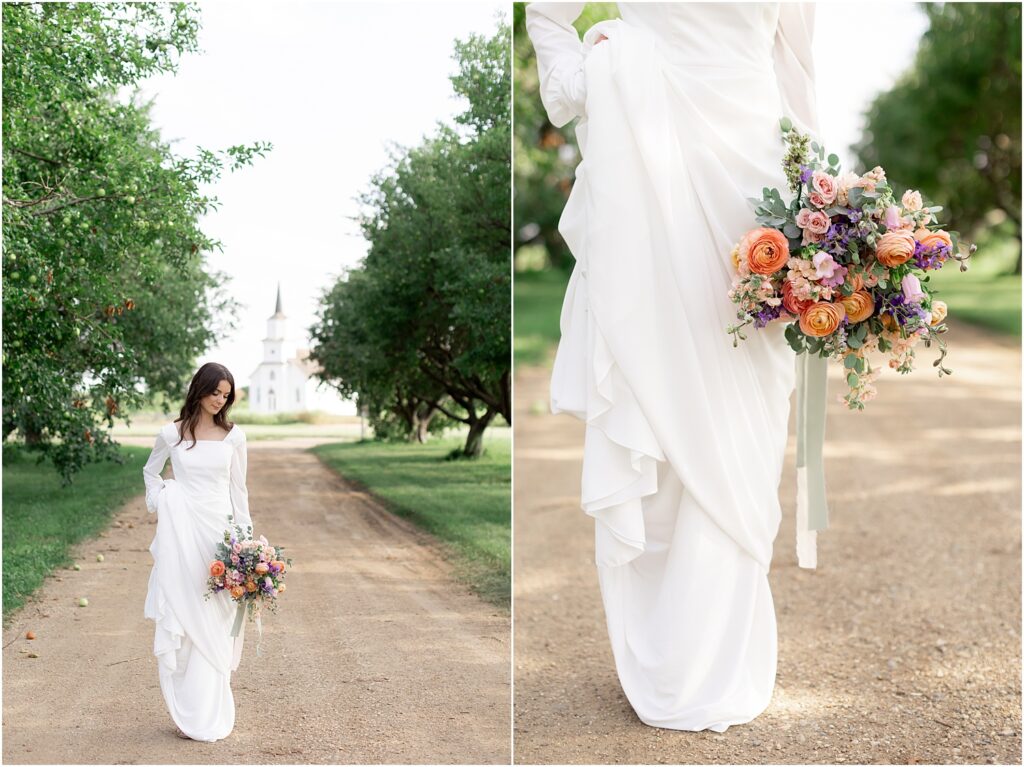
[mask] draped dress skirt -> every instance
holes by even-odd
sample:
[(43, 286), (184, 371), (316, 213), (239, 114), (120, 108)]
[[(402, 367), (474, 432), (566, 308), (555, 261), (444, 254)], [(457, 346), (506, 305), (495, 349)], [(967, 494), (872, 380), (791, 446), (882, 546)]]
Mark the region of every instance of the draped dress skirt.
[(636, 5), (621, 4), (623, 19), (599, 23), (587, 35), (604, 34), (608, 39), (592, 47), (585, 60), (586, 116), (576, 127), (582, 160), (559, 227), (576, 260), (561, 313), (561, 337), (551, 377), (552, 411), (573, 414), (586, 421), (581, 503), (595, 520), (596, 560), (612, 650), (622, 688), (641, 721), (662, 728), (719, 731), (753, 719), (769, 705), (776, 676), (777, 632), (768, 574), (781, 515), (778, 497), (795, 375), (794, 357), (778, 325), (754, 331), (736, 348), (725, 328), (735, 321), (735, 308), (728, 297), (734, 271), (730, 253), (743, 234), (756, 226), (748, 197), (760, 197), (763, 185), (787, 189), (781, 165), (784, 150), (778, 125), (782, 109), (770, 54), (753, 63), (688, 56), (690, 45), (672, 40), (673, 25), (649, 23)]

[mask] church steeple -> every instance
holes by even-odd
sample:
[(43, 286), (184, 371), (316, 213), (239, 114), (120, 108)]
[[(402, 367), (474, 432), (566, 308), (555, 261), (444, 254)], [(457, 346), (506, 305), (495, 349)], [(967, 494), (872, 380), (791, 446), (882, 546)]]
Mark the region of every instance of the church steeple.
[(278, 285), (278, 302), (273, 308), (273, 312), (275, 315), (278, 314), (284, 315), (285, 311), (282, 311), (281, 304), (281, 283), (279, 280)]
[(274, 363), (281, 364), (285, 363), (284, 354), (284, 346), (286, 334), (286, 317), (283, 313), (280, 282), (278, 282), (276, 298), (275, 313), (267, 319), (267, 336), (263, 339), (264, 349), (264, 363)]
[(278, 282), (277, 289), (276, 302), (275, 309), (275, 313), (271, 318), (285, 318), (282, 307), (281, 290), (280, 282)]

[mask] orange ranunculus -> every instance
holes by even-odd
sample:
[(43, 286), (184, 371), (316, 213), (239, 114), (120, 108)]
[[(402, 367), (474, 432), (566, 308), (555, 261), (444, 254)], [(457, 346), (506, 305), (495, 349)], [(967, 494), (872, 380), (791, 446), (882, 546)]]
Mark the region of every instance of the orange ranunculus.
[(914, 232), (914, 238), (925, 247), (931, 249), (943, 243), (952, 249), (952, 241), (948, 233), (944, 230), (940, 229), (934, 232), (924, 228), (920, 228)]
[(874, 308), (874, 300), (868, 291), (858, 290), (849, 296), (842, 296), (840, 300), (846, 310), (849, 322), (854, 323), (860, 322), (868, 318), (873, 314)]
[(218, 577), (224, 575), (225, 571), (225, 567), (224, 563), (218, 560), (211, 563), (209, 568), (211, 576)]
[(746, 260), (751, 272), (764, 275), (769, 275), (773, 274), (785, 266), (789, 259), (789, 248), (788, 241), (784, 234), (775, 229), (765, 227), (761, 227), (750, 231), (741, 239), (739, 247), (739, 257)]
[(261, 562), (256, 565), (255, 570), (259, 574), (266, 574), (270, 569), (268, 564)]
[(843, 303), (835, 303), (820, 301), (812, 304), (801, 313), (799, 322), (802, 332), (806, 335), (814, 337), (822, 337), (827, 336), (834, 332), (839, 326), (846, 313)]
[(782, 287), (782, 303), (787, 312), (797, 317), (808, 307), (815, 302), (811, 299), (799, 300), (794, 295), (792, 291), (792, 285), (789, 280), (784, 280)]
[(913, 255), (915, 247), (915, 238), (908, 230), (899, 230), (897, 231), (889, 231), (882, 235), (876, 247), (876, 259), (885, 266), (891, 268), (902, 264), (909, 260)]
[(278, 572), (284, 573), (286, 569), (286, 562), (279, 560), (273, 560), (270, 565), (278, 567)]
[(258, 588), (255, 582), (251, 581), (247, 581), (245, 584), (245, 589), (249, 592), (255, 592)]
[(239, 598), (243, 596), (245, 592), (245, 588), (239, 585), (235, 585), (230, 589), (230, 593), (233, 598)]
[(931, 308), (931, 315), (932, 315), (930, 324), (934, 326), (939, 324), (946, 319), (948, 312), (948, 308), (946, 303), (940, 300), (933, 300)]

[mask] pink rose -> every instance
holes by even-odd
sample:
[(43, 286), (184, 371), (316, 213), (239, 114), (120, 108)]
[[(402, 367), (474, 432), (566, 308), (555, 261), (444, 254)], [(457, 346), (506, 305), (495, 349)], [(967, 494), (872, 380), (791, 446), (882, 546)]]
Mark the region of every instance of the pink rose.
[(807, 219), (807, 229), (814, 234), (823, 235), (827, 232), (830, 225), (830, 217), (821, 211), (812, 211)]
[(232, 545), (232, 551), (235, 555), (240, 554), (243, 549), (242, 545), (237, 542)]
[(818, 207), (824, 207), (836, 200), (838, 190), (836, 181), (834, 177), (823, 171), (817, 170), (812, 173), (811, 181), (812, 195), (812, 202), (814, 202), (813, 194), (816, 192), (820, 199), (825, 202)]
[(812, 211), (806, 208), (802, 208), (797, 215), (795, 221), (798, 227), (802, 229), (808, 228), (810, 215)]
[(906, 274), (901, 281), (901, 286), (906, 300), (910, 302), (919, 303), (925, 298), (925, 294), (922, 289), (919, 279), (914, 274)]
[(829, 203), (816, 191), (812, 191), (809, 195), (809, 200), (811, 204), (818, 208), (823, 208), (827, 207)]
[(237, 565), (239, 564), (240, 560), (240, 558), (238, 554), (232, 553), (230, 557), (232, 564)]

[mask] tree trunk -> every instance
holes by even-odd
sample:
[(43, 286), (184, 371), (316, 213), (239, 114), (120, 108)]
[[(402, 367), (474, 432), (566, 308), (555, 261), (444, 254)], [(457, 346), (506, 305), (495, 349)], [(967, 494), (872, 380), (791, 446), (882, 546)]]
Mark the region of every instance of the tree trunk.
[(413, 435), (411, 435), (411, 439), (421, 444), (425, 444), (428, 440), (429, 436), (429, 426), (436, 412), (433, 408), (428, 408), (424, 416), (417, 412), (415, 420), (415, 427)]
[(482, 438), (486, 429), (497, 413), (489, 408), (482, 417), (476, 418), (471, 414), (470, 426), (469, 431), (463, 452), (466, 457), (477, 458), (482, 454)]

